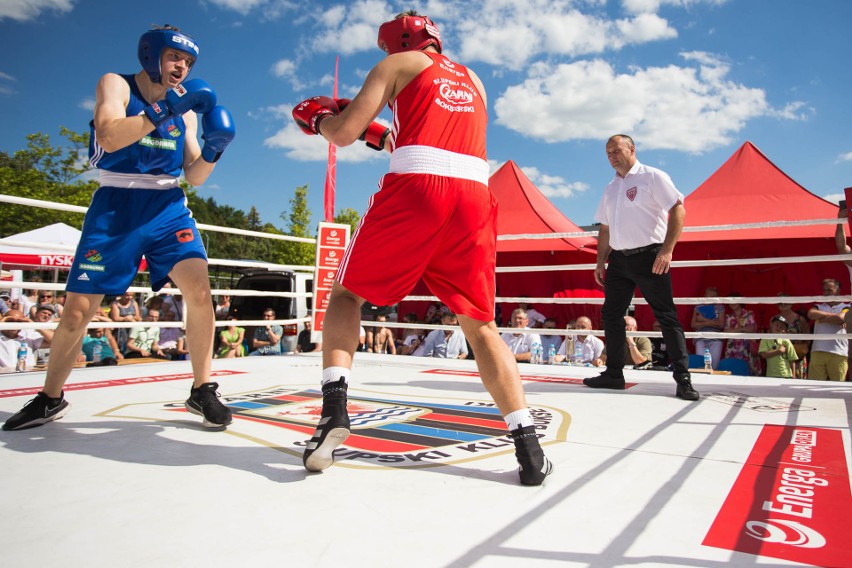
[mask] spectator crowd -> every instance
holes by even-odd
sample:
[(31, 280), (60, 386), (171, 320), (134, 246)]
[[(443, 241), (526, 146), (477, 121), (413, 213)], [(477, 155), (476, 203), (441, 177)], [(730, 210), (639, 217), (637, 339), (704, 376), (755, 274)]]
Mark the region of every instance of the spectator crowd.
[[(754, 311), (738, 303), (720, 303), (712, 300), (720, 296), (717, 286), (705, 288), (706, 303), (694, 306), (688, 326), (691, 331), (739, 334), (767, 333), (772, 335), (764, 339), (695, 337), (691, 351), (699, 358), (708, 353), (714, 371), (727, 360), (741, 360), (748, 375), (845, 381), (848, 371), (849, 344), (846, 338), (806, 340), (795, 335), (812, 333), (845, 335), (850, 302), (825, 300), (803, 310), (781, 300), (766, 326), (760, 326)], [(190, 359), (190, 353), (183, 328), (148, 326), (149, 322), (183, 320), (181, 295), (159, 294), (142, 303), (131, 292), (116, 297), (94, 317), (95, 322), (138, 322), (137, 326), (117, 328), (91, 328), (85, 336), (77, 362), (91, 366), (112, 365), (126, 358)], [(542, 363), (567, 363), (604, 368), (608, 353), (600, 330), (600, 315), (581, 316), (560, 327), (555, 317), (549, 317), (526, 303), (520, 303), (510, 313), (504, 327), (531, 330), (526, 332), (505, 332), (501, 336), (519, 363), (535, 361), (537, 349)], [(359, 351), (407, 356), (466, 359), (475, 357), (459, 326), (456, 315), (440, 302), (430, 303), (422, 320), (413, 312), (404, 315), (403, 324), (441, 326), (437, 329), (387, 327), (387, 315), (375, 315), (374, 324), (361, 329)], [(229, 314), (230, 297), (221, 295), (214, 307), (217, 320), (228, 320), (229, 325), (217, 328), (214, 358), (279, 355), (287, 351), (282, 346), (283, 326), (271, 323), (247, 329), (238, 325), (238, 318)], [(0, 291), (2, 322), (56, 322), (61, 318), (63, 297), (51, 291), (32, 290), (12, 300), (8, 290)], [(5, 330), (0, 332), (0, 368), (7, 372), (15, 369), (21, 344), (26, 348), (27, 368), (48, 362), (53, 329)], [(625, 347), (625, 364), (635, 369), (670, 369), (665, 343), (661, 337), (643, 337), (640, 332), (628, 335)], [(312, 342), (309, 322), (298, 334), (293, 352), (304, 353), (322, 350), (322, 344)], [(840, 281), (825, 278), (820, 295), (828, 297), (842, 295)], [(624, 319), (626, 332), (638, 332), (637, 320), (628, 314)], [(263, 319), (276, 320), (275, 310), (265, 309)], [(728, 297), (741, 297), (740, 292), (730, 291)], [(654, 321), (650, 329), (660, 331), (659, 323)], [(779, 299), (788, 295), (778, 292)]]

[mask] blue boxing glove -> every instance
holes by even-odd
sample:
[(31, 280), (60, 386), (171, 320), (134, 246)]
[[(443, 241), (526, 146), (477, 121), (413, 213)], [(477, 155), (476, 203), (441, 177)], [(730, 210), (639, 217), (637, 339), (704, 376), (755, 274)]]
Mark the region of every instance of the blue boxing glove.
[(199, 114), (207, 113), (216, 105), (217, 97), (211, 86), (206, 82), (200, 79), (194, 79), (185, 82), (167, 91), (165, 99), (148, 106), (144, 111), (146, 115), (154, 125), (158, 126), (174, 116), (179, 116), (191, 110)]
[(214, 163), (218, 160), (222, 153), (235, 136), (235, 128), (232, 117), (228, 110), (221, 106), (216, 106), (203, 115), (201, 123), (203, 130), (202, 138), (205, 142), (201, 152), (202, 158), (209, 163)]

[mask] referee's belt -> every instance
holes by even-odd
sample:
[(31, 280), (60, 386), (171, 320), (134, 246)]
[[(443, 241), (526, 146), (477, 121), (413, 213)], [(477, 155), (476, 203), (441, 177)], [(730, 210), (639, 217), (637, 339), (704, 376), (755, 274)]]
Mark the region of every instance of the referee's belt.
[(639, 254), (653, 250), (661, 247), (663, 243), (655, 243), (650, 245), (645, 246), (631, 249), (624, 249), (614, 251), (626, 256), (631, 256)]

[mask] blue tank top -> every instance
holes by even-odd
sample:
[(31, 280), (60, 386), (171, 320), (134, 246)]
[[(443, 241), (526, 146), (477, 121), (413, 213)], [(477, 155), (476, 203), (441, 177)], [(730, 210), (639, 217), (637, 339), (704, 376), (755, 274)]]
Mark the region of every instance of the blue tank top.
[[(90, 162), (93, 167), (117, 173), (140, 173), (145, 174), (178, 176), (182, 170), (185, 134), (185, 124), (182, 116), (176, 116), (165, 122), (137, 142), (113, 152), (106, 152), (97, 142), (95, 134), (94, 121), (90, 121), (90, 133), (89, 156)], [(136, 83), (134, 75), (121, 75), (129, 85), (130, 89), (129, 101), (126, 110), (126, 117), (140, 115), (149, 104), (142, 95)]]

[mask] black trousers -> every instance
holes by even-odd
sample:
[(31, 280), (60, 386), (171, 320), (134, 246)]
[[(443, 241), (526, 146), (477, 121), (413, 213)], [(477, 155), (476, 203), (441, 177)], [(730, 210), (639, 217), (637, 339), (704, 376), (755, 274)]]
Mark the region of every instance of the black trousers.
[(628, 256), (616, 251), (611, 252), (605, 277), (605, 299), (602, 312), (607, 351), (607, 371), (611, 376), (622, 377), (624, 364), (626, 357), (626, 335), (624, 319), (637, 287), (650, 306), (656, 318), (661, 325), (663, 337), (673, 366), (675, 380), (689, 377), (688, 368), (688, 354), (684, 333), (675, 309), (670, 273), (656, 275), (651, 271), (660, 247), (655, 247), (646, 251)]

